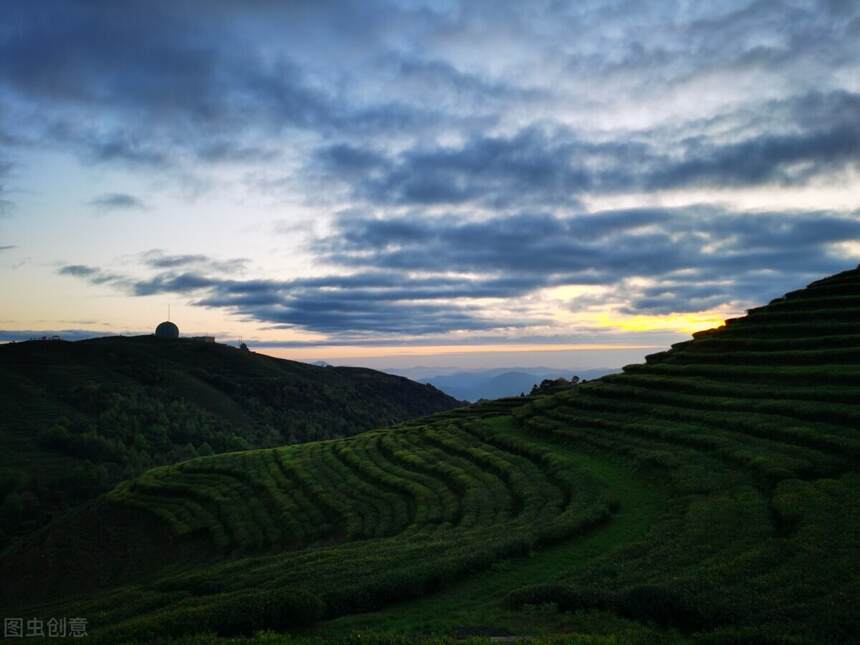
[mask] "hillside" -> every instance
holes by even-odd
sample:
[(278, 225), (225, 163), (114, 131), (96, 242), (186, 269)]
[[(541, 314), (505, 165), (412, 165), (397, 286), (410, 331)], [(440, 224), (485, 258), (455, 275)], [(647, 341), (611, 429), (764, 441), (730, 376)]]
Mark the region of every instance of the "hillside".
[(5, 615), (88, 616), (95, 642), (112, 643), (203, 632), (225, 636), (266, 628), (350, 642), (374, 642), (387, 633), (410, 643), (425, 635), (559, 635), (600, 643), (851, 643), (858, 636), (860, 489), (860, 326), (860, 268), (816, 282), (623, 371), (553, 395), (500, 400), (342, 439), (200, 458), (150, 470), (4, 553), (0, 565)]
[(355, 368), (324, 368), (243, 351), (225, 345), (187, 340), (167, 340), (146, 336), (104, 338), (78, 342), (34, 341), (0, 346), (0, 499), (4, 521), (0, 527), (0, 547), (8, 536), (24, 533), (59, 512), (153, 466), (209, 454), (342, 436), (451, 408), (459, 403), (435, 388), (371, 370)]

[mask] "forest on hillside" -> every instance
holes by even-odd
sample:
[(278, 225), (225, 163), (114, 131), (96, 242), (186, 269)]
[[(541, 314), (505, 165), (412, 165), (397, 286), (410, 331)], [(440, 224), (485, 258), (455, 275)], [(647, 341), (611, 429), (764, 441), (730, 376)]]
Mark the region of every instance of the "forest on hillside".
[(5, 412), (0, 424), (0, 508), (4, 520), (0, 529), (0, 547), (12, 536), (24, 534), (58, 514), (151, 467), (219, 453), (339, 437), (452, 407), (458, 402), (434, 388), (371, 370), (318, 367), (264, 356), (221, 345), (184, 340), (170, 341), (149, 337), (111, 338), (79, 342), (37, 341), (0, 346), (0, 401)]

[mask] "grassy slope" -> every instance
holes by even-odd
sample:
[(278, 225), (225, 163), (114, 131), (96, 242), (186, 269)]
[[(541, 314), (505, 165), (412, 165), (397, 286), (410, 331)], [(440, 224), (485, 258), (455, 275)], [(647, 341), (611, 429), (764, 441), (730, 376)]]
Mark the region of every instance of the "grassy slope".
[[(629, 462), (604, 458), (593, 453), (581, 452), (571, 455), (577, 465), (608, 483), (620, 503), (620, 508), (611, 521), (579, 539), (550, 546), (521, 557), (503, 561), (484, 573), (453, 584), (429, 597), (404, 602), (378, 612), (353, 615), (333, 620), (321, 626), (316, 633), (322, 637), (344, 637), (357, 632), (383, 631), (398, 634), (447, 634), (453, 627), (462, 632), (534, 633), (536, 627), (545, 634), (594, 628), (571, 614), (543, 614), (537, 626), (533, 615), (506, 609), (502, 604), (503, 599), (512, 589), (553, 579), (561, 572), (576, 571), (597, 556), (610, 552), (618, 546), (644, 537), (652, 523), (666, 492), (657, 483), (631, 471)], [(519, 433), (509, 416), (486, 419), (486, 424), (491, 432), (510, 435)], [(602, 618), (606, 629), (611, 632), (628, 628), (622, 621)], [(537, 442), (552, 448), (550, 442)], [(481, 629), (490, 626), (492, 630)]]
[(860, 270), (828, 278), (738, 320), (612, 376), (555, 395), (503, 400), (341, 440), (199, 459), (150, 471), (99, 501), (94, 512), (102, 531), (115, 527), (121, 549), (142, 548), (154, 535), (136, 528), (156, 526), (162, 568), (116, 575), (122, 557), (110, 550), (91, 567), (92, 592), (76, 597), (56, 584), (57, 564), (72, 561), (84, 545), (97, 548), (92, 519), (56, 525), (0, 562), (0, 575), (21, 584), (5, 601), (22, 614), (89, 616), (97, 639), (106, 642), (208, 631), (224, 635), (263, 627), (296, 630), (304, 623), (326, 619), (298, 633), (301, 638), (363, 636), (485, 633), (547, 634), (568, 632), (595, 642), (831, 643), (857, 641), (860, 582), (857, 565), (860, 518), (857, 423), (860, 418)]
[(149, 467), (195, 456), (211, 449), (216, 452), (341, 436), (454, 407), (458, 403), (434, 388), (375, 371), (355, 368), (323, 368), (242, 351), (227, 346), (183, 340), (169, 341), (147, 337), (113, 337), (73, 343), (37, 341), (0, 346), (0, 505), (9, 492), (24, 498), (17, 526), (8, 512), (0, 532), (0, 547), (4, 530), (18, 535), (43, 523), (49, 516), (80, 502)]

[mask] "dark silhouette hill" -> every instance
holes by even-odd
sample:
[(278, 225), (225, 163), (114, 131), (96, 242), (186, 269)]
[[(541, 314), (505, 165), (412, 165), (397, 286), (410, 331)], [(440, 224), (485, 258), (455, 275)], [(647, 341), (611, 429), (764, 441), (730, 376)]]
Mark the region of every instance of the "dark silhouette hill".
[(149, 470), (11, 547), (0, 558), (0, 602), (11, 616), (93, 615), (93, 642), (112, 643), (199, 634), (193, 643), (269, 629), (340, 642), (413, 642), (420, 637), (557, 635), (566, 642), (681, 643), (856, 643), (858, 634), (860, 490), (860, 268), (823, 279), (615, 374), (548, 393), (487, 402), (340, 439), (203, 457)]
[(46, 518), (152, 466), (215, 453), (337, 437), (452, 408), (459, 402), (433, 387), (368, 369), (316, 366), (266, 356), (220, 344), (142, 336), (103, 338), (77, 342), (33, 341), (0, 346), (0, 500), (5, 506), (0, 537), (21, 533), (44, 522)]

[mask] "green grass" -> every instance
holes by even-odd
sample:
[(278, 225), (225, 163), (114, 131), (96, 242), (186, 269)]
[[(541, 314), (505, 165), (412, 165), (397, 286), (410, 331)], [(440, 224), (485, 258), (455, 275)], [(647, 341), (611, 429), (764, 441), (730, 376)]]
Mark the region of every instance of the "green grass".
[[(548, 441), (534, 441), (536, 445), (564, 454), (586, 472), (605, 481), (621, 505), (612, 520), (583, 537), (559, 543), (521, 557), (500, 561), (487, 572), (455, 584), (429, 597), (397, 604), (383, 611), (349, 616), (320, 625), (316, 633), (322, 636), (346, 636), (354, 632), (377, 630), (394, 633), (446, 634), (457, 628), (489, 625), (517, 632), (535, 632), (534, 619), (506, 609), (502, 605), (503, 598), (511, 589), (555, 579), (562, 572), (571, 572), (582, 568), (587, 562), (624, 544), (644, 537), (659, 510), (662, 496), (658, 485), (632, 473), (629, 464), (600, 455), (567, 451)], [(484, 422), (490, 429), (490, 436), (520, 437), (510, 417), (495, 417)], [(573, 626), (570, 616), (538, 626), (538, 631), (546, 633)]]
[[(618, 506), (612, 480), (620, 471), (586, 456), (534, 439), (523, 442), (508, 416), (489, 425), (480, 414), (476, 419), (440, 420), (428, 424), (367, 433), (352, 438), (272, 450), (220, 455), (155, 469), (115, 489), (103, 502), (109, 509), (135, 508), (166, 524), (179, 540), (198, 540), (218, 562), (186, 572), (180, 562), (173, 562), (175, 573), (148, 585), (126, 587), (84, 606), (60, 604), (63, 610), (89, 611), (108, 627), (101, 633), (107, 641), (131, 634), (149, 635), (162, 622), (181, 632), (187, 624), (217, 626), (220, 607), (252, 588), (262, 593), (298, 585), (322, 599), (332, 616), (382, 608), (395, 598), (416, 598), (520, 556), (583, 535), (604, 525)], [(301, 513), (302, 498), (321, 511), (322, 524)], [(142, 596), (150, 609), (142, 615), (134, 601)], [(273, 455), (280, 467), (271, 469)], [(177, 610), (175, 593), (182, 594)], [(318, 531), (299, 531), (301, 525)], [(544, 567), (553, 567), (552, 555)]]

